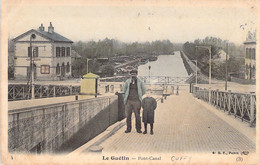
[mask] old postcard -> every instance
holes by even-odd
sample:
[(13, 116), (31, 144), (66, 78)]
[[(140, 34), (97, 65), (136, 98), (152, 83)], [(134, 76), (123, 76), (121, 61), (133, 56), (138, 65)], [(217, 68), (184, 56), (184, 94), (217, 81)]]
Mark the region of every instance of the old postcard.
[(259, 1), (233, 0), (212, 1), (208, 0), (191, 1), (163, 0), (130, 0), (126, 1), (114, 0), (40, 0), (36, 1), (26, 0), (3, 0), (1, 4), (1, 147), (1, 160), (3, 164), (259, 164), (259, 93), (259, 57), (259, 26)]

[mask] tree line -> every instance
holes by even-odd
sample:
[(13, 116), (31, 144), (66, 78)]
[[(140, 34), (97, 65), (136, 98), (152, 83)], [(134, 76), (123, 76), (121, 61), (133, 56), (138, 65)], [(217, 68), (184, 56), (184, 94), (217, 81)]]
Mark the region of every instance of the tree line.
[(104, 57), (107, 58), (116, 56), (127, 55), (134, 55), (145, 54), (149, 55), (156, 54), (167, 54), (171, 53), (176, 50), (181, 50), (182, 48), (182, 44), (178, 43), (172, 43), (171, 41), (167, 40), (158, 40), (150, 42), (134, 42), (130, 43), (124, 42), (118, 40), (105, 38), (105, 39), (97, 41), (78, 41), (74, 43), (73, 44), (72, 48), (79, 53), (82, 57), (87, 58), (100, 58)]
[(98, 41), (78, 41), (72, 44), (72, 48), (83, 57), (80, 59), (75, 61), (72, 65), (73, 69), (77, 71), (76, 72), (77, 76), (82, 75), (86, 73), (86, 58), (94, 60), (89, 61), (89, 70), (90, 72), (98, 74), (102, 76), (113, 76), (113, 67), (109, 64), (101, 66), (101, 65), (98, 61), (94, 59), (103, 58), (107, 58), (116, 57), (120, 58), (122, 56), (156, 55), (163, 54), (170, 54), (174, 51), (182, 49), (182, 44), (178, 43), (173, 43), (168, 40), (158, 40), (150, 42), (131, 42), (133, 43), (124, 42), (114, 39), (110, 39), (106, 38)]
[[(219, 58), (221, 51), (228, 52), (227, 68), (229, 73), (232, 73), (242, 77), (244, 66), (244, 48), (242, 44), (241, 45), (237, 45), (233, 43), (228, 42), (227, 40), (223, 40), (219, 38), (213, 37), (207, 37), (203, 39), (197, 39), (193, 41), (195, 42), (188, 42), (184, 43), (183, 48), (183, 52), (192, 60), (197, 60), (198, 62), (198, 66), (203, 74), (208, 75), (209, 69), (209, 49), (199, 47), (202, 46), (211, 46), (211, 53), (212, 59), (214, 59)], [(216, 77), (215, 78), (224, 80), (225, 78), (226, 71), (225, 70), (226, 62), (225, 60), (221, 62), (216, 62), (213, 60), (211, 61), (212, 71), (212, 77)]]

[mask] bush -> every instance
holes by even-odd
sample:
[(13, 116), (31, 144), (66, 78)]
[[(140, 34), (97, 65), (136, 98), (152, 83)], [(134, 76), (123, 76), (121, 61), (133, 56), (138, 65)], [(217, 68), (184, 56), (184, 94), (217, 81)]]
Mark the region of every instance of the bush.
[(115, 75), (114, 74), (114, 70), (115, 70), (113, 66), (109, 65), (105, 65), (101, 67), (101, 76), (103, 77), (107, 77)]

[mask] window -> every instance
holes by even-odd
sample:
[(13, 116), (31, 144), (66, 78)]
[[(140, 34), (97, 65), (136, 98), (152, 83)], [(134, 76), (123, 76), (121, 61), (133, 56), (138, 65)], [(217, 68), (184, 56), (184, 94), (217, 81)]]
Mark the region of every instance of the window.
[(66, 66), (66, 71), (67, 73), (70, 72), (70, 68), (69, 61)]
[(65, 47), (62, 47), (62, 56), (65, 57)]
[(41, 65), (41, 74), (49, 74), (50, 72), (50, 66), (48, 65)]
[(250, 49), (246, 48), (246, 58), (249, 58), (249, 50)]
[(38, 47), (34, 47), (33, 50), (33, 57), (38, 57)]
[(66, 51), (66, 55), (69, 56), (70, 56), (70, 47), (65, 48), (68, 49)]
[(66, 68), (64, 63), (62, 63), (61, 70), (61, 76), (64, 77), (65, 75), (65, 70)]
[(249, 54), (248, 58), (251, 59), (252, 55), (252, 52), (250, 47), (249, 50)]
[[(38, 57), (38, 47), (33, 47), (33, 57)], [(32, 56), (31, 55), (31, 49), (32, 51), (31, 47), (28, 47), (28, 57)]]
[(256, 60), (255, 59), (255, 48), (253, 48), (252, 51), (252, 59)]
[(60, 57), (60, 47), (56, 47), (56, 57)]
[(57, 64), (56, 69), (56, 74), (59, 75), (60, 73), (60, 68), (59, 64)]

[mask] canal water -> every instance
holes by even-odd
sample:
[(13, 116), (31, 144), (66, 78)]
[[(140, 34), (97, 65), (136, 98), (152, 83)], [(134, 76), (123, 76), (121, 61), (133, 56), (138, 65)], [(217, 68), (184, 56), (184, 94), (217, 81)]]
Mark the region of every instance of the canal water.
[(152, 61), (138, 67), (138, 76), (149, 76), (149, 66), (151, 66), (150, 72), (150, 76), (158, 76), (177, 77), (187, 77), (189, 76), (186, 70), (182, 59), (179, 51), (177, 52), (175, 52), (174, 55), (159, 55), (157, 61)]

